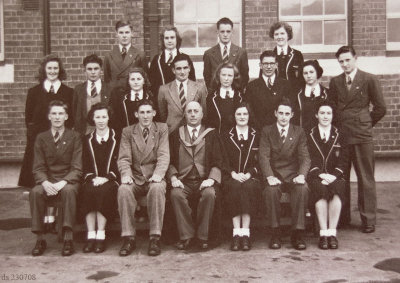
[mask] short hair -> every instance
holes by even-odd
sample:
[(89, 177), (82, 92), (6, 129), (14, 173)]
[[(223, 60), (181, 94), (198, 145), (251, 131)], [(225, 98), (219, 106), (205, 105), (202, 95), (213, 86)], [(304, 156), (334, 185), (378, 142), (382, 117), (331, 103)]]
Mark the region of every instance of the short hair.
[(68, 105), (64, 102), (60, 100), (54, 100), (50, 102), (48, 108), (48, 113), (49, 115), (52, 108), (53, 107), (58, 106), (63, 108), (68, 115)]
[(115, 26), (115, 30), (118, 31), (118, 29), (122, 27), (129, 26), (130, 29), (133, 30), (133, 27), (130, 21), (124, 20), (120, 20), (119, 22), (118, 20)]
[(269, 36), (270, 38), (274, 39), (274, 35), (275, 31), (281, 28), (282, 27), (284, 28), (288, 35), (288, 40), (291, 40), (293, 37), (293, 32), (292, 28), (289, 24), (285, 22), (280, 21), (275, 23), (270, 27)]
[(312, 66), (315, 70), (317, 74), (317, 77), (318, 79), (322, 77), (323, 72), (323, 68), (320, 66), (318, 61), (316, 60), (309, 60), (305, 62), (304, 62), (302, 66), (301, 67), (301, 75), (303, 72), (304, 67), (308, 66)]
[(242, 101), (234, 106), (234, 110), (233, 113), (235, 114), (237, 110), (237, 109), (242, 108), (246, 108), (249, 114), (249, 120), (248, 124), (249, 126), (253, 126), (255, 125), (254, 114), (250, 105), (248, 102)]
[(88, 113), (87, 118), (88, 125), (95, 126), (94, 119), (94, 115), (95, 111), (99, 110), (106, 109), (109, 117), (109, 122), (111, 119), (112, 113), (112, 109), (107, 104), (103, 102), (100, 102), (93, 105), (92, 106)]
[(167, 25), (169, 26), (164, 27), (161, 33), (160, 32), (161, 49), (164, 50), (166, 49), (164, 42), (164, 35), (166, 31), (174, 31), (176, 36), (176, 47), (179, 51), (180, 46), (181, 48), (182, 38), (179, 33), (176, 27), (171, 25)]
[(219, 30), (220, 25), (223, 24), (229, 24), (233, 29), (233, 24), (232, 20), (226, 17), (222, 17), (224, 18), (219, 19), (216, 25), (217, 25), (217, 29)]
[(326, 100), (320, 100), (318, 104), (317, 102), (314, 106), (315, 115), (316, 114), (318, 114), (319, 110), (322, 106), (328, 106), (332, 109), (333, 117), (335, 117), (336, 109), (336, 104), (332, 101), (328, 99), (324, 99)]
[(59, 70), (58, 79), (61, 81), (66, 79), (67, 78), (65, 69), (64, 68), (61, 60), (58, 56), (54, 54), (50, 54), (50, 55), (45, 56), (43, 60), (41, 62), (38, 71), (37, 80), (38, 78), (39, 83), (41, 83), (47, 79), (46, 70), (45, 71), (47, 63), (52, 62), (57, 62), (59, 66)]
[(287, 106), (291, 108), (291, 112), (294, 112), (294, 108), (293, 104), (290, 99), (286, 97), (282, 97), (282, 98), (277, 104), (275, 108), (275, 111), (277, 111), (280, 105), (281, 106)]
[(234, 77), (232, 85), (232, 89), (235, 90), (240, 90), (241, 88), (241, 79), (239, 71), (236, 65), (232, 63), (228, 62), (224, 62), (219, 65), (216, 70), (213, 78), (212, 85), (215, 91), (221, 87), (220, 77), (221, 69), (226, 68), (233, 69), (234, 73)]
[(174, 69), (175, 67), (175, 63), (181, 61), (187, 61), (190, 67), (191, 58), (190, 60), (190, 57), (186, 54), (180, 53), (176, 55), (172, 62), (172, 65)]
[(99, 64), (100, 67), (102, 67), (103, 63), (102, 59), (96, 54), (91, 54), (87, 56), (83, 59), (83, 65), (85, 68), (87, 64), (91, 63), (95, 63)]
[(152, 100), (148, 99), (143, 99), (139, 101), (135, 110), (135, 112), (138, 112), (140, 107), (146, 105), (150, 105), (154, 111), (155, 109), (156, 111), (154, 103)]
[(335, 54), (335, 57), (338, 58), (339, 58), (339, 56), (343, 53), (347, 53), (349, 52), (354, 56), (352, 57), (356, 56), (356, 52), (354, 48), (351, 46), (342, 46), (342, 48), (341, 46)]
[(143, 68), (139, 67), (132, 67), (128, 70), (127, 83), (127, 89), (130, 90), (131, 88), (129, 84), (129, 82), (130, 74), (135, 73), (140, 73), (142, 76), (144, 80), (144, 84), (143, 89), (144, 93), (146, 93), (150, 92), (150, 89), (151, 85), (147, 75)]
[(260, 62), (262, 62), (262, 60), (266, 57), (271, 57), (275, 58), (276, 61), (276, 53), (274, 51), (270, 50), (266, 50), (262, 52), (260, 56)]

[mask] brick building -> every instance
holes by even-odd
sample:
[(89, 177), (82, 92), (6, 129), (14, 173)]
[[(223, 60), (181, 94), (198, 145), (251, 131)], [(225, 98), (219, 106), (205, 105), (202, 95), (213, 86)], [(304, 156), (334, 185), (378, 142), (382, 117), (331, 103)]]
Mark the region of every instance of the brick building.
[(114, 23), (120, 19), (129, 19), (134, 25), (134, 37), (133, 44), (140, 49), (144, 49), (149, 60), (160, 51), (159, 32), (166, 24), (175, 24), (183, 37), (182, 49), (194, 58), (197, 78), (202, 78), (202, 55), (205, 49), (215, 44), (217, 39), (215, 23), (220, 17), (229, 16), (234, 22), (234, 41), (247, 49), (249, 55), (250, 77), (255, 78), (258, 73), (258, 57), (262, 50), (273, 48), (274, 43), (268, 36), (269, 26), (278, 20), (289, 21), (294, 29), (294, 38), (289, 44), (302, 51), (306, 59), (319, 59), (324, 71), (323, 83), (327, 85), (330, 77), (338, 74), (342, 71), (333, 55), (338, 47), (345, 44), (353, 45), (358, 53), (360, 68), (378, 75), (382, 86), (388, 110), (386, 116), (375, 128), (375, 149), (378, 154), (388, 156), (400, 152), (400, 131), (399, 125), (400, 95), (400, 33), (395, 29), (400, 23), (400, 2), (395, 0), (198, 0), (93, 0), (0, 0), (0, 102), (0, 163), (18, 162), (22, 160), (25, 144), (24, 112), (27, 89), (35, 85), (38, 65), (45, 53), (56, 53), (62, 58), (67, 72), (66, 85), (73, 87), (84, 78), (81, 62), (84, 56), (94, 52), (103, 57), (115, 42)]

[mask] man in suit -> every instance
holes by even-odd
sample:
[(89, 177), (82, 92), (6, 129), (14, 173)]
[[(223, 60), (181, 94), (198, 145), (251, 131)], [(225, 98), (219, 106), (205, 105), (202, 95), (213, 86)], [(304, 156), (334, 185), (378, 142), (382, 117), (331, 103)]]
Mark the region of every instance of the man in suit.
[(127, 256), (136, 248), (135, 238), (136, 234), (135, 223), (135, 213), (137, 206), (137, 198), (141, 196), (147, 196), (147, 208), (150, 224), (149, 232), (150, 238), (148, 252), (149, 256), (158, 256), (161, 252), (160, 239), (163, 223), (165, 204), (166, 183), (164, 179), (165, 174), (168, 168), (170, 158), (168, 138), (168, 129), (166, 124), (152, 121), (155, 115), (154, 105), (152, 101), (145, 99), (139, 102), (138, 108), (135, 114), (139, 122), (123, 129), (120, 145), (118, 162), (118, 166), (121, 176), (121, 184), (118, 190), (118, 205), (121, 222), (121, 235), (124, 240), (123, 244), (119, 252), (119, 256)]
[(306, 249), (306, 244), (302, 238), (302, 235), (305, 228), (305, 212), (308, 202), (308, 187), (305, 181), (311, 163), (307, 147), (307, 139), (305, 133), (301, 127), (290, 124), (290, 121), (293, 116), (293, 107), (291, 103), (288, 99), (283, 99), (277, 106), (275, 113), (277, 120), (276, 124), (265, 126), (262, 131), (259, 149), (259, 157), (261, 170), (266, 184), (264, 192), (267, 210), (268, 221), (272, 229), (272, 236), (269, 245), (270, 249), (277, 249), (281, 248), (280, 231), (280, 199), (283, 191), (290, 192), (290, 202), (292, 217), (292, 229), (291, 242), (293, 247), (298, 250), (302, 250)]
[[(172, 184), (171, 201), (176, 217), (180, 241), (177, 244), (177, 248), (181, 250), (187, 249), (193, 242), (195, 236), (197, 236), (200, 248), (204, 250), (208, 248), (209, 227), (213, 216), (215, 200), (216, 200), (216, 189), (221, 181), (222, 149), (218, 133), (214, 128), (207, 128), (201, 124), (203, 116), (202, 107), (197, 101), (190, 101), (185, 108), (185, 114), (187, 125), (179, 127), (170, 137), (171, 163), (168, 170), (167, 175)], [(197, 206), (197, 213), (196, 224), (193, 223), (192, 213), (193, 205)], [(189, 201), (192, 205), (189, 206)]]
[(131, 41), (133, 36), (133, 27), (129, 21), (118, 21), (115, 26), (118, 45), (115, 45), (111, 51), (106, 54), (104, 62), (104, 79), (106, 83), (110, 84), (110, 88), (112, 89), (116, 87), (125, 87), (128, 76), (128, 70), (132, 67), (141, 67), (147, 74), (148, 70), (148, 64), (144, 52), (140, 51), (131, 45)]
[(101, 74), (103, 62), (96, 54), (87, 55), (83, 60), (83, 67), (84, 65), (87, 81), (86, 81), (77, 85), (74, 90), (72, 111), (74, 119), (74, 129), (83, 135), (85, 135), (94, 130), (95, 126), (90, 126), (87, 121), (87, 114), (93, 105), (100, 102), (108, 104), (111, 92), (110, 87), (101, 80)]
[(215, 88), (212, 84), (214, 74), (219, 65), (224, 62), (229, 62), (235, 64), (239, 70), (242, 90), (244, 90), (249, 80), (249, 74), (248, 59), (246, 50), (236, 45), (231, 42), (233, 31), (233, 22), (228, 18), (221, 18), (217, 23), (217, 32), (219, 40), (219, 43), (205, 52), (203, 57), (204, 65), (204, 69), (203, 74), (205, 82), (209, 92)]
[(167, 123), (170, 133), (179, 127), (184, 124), (184, 109), (187, 104), (192, 101), (196, 101), (200, 103), (203, 109), (205, 109), (206, 105), (207, 90), (204, 84), (195, 82), (188, 79), (190, 71), (190, 63), (191, 61), (188, 55), (184, 54), (178, 54), (174, 59), (172, 65), (173, 65), (172, 70), (175, 76), (175, 80), (167, 84), (161, 86), (159, 90), (158, 99), (159, 112), (160, 120)]
[(36, 185), (32, 190), (29, 195), (32, 220), (32, 232), (37, 235), (36, 245), (32, 251), (32, 256), (38, 256), (42, 255), (46, 248), (47, 244), (43, 238), (44, 230), (44, 225), (43, 221), (45, 214), (47, 204), (57, 199), (61, 200), (61, 208), (59, 212), (62, 216), (61, 222), (64, 235), (64, 243), (62, 251), (62, 256), (68, 256), (72, 255), (74, 251), (73, 244), (73, 233), (72, 229), (75, 221), (76, 211), (76, 198), (82, 173), (82, 147), (80, 134), (64, 127), (65, 122), (68, 118), (67, 110), (67, 105), (63, 101), (54, 100), (49, 105), (48, 119), (51, 121), (51, 129), (39, 134), (36, 139), (34, 149), (34, 159), (33, 172)]
[[(386, 108), (380, 85), (376, 77), (357, 68), (357, 57), (354, 48), (350, 46), (341, 46), (335, 55), (344, 73), (335, 77), (330, 81), (329, 92), (332, 98), (337, 103), (338, 119), (339, 125), (347, 135), (347, 141), (349, 145), (350, 154), (349, 163), (345, 173), (346, 178), (349, 182), (350, 174), (351, 164), (353, 162), (358, 181), (358, 206), (362, 222), (362, 232), (367, 233), (371, 233), (375, 231), (376, 217), (376, 191), (374, 175), (374, 154), (372, 128), (386, 114)], [(348, 194), (347, 209), (345, 205), (344, 211), (345, 223), (350, 221), (350, 187), (348, 182)], [(372, 104), (372, 111), (369, 110)]]
[(284, 96), (289, 96), (290, 94), (289, 84), (287, 80), (276, 76), (277, 67), (276, 54), (272, 51), (264, 51), (260, 56), (260, 69), (262, 73), (260, 77), (250, 82), (247, 87), (246, 90), (245, 100), (248, 102), (254, 113), (255, 118), (256, 128), (261, 129), (265, 126), (273, 124), (276, 120), (274, 113), (277, 105)]

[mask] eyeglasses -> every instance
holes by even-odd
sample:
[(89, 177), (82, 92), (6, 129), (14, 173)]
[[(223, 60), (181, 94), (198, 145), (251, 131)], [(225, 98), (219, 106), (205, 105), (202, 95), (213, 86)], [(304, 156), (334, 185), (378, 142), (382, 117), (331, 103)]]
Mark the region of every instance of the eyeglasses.
[(265, 67), (273, 66), (277, 63), (276, 62), (272, 63), (268, 62), (264, 62), (260, 64), (263, 66), (267, 66)]

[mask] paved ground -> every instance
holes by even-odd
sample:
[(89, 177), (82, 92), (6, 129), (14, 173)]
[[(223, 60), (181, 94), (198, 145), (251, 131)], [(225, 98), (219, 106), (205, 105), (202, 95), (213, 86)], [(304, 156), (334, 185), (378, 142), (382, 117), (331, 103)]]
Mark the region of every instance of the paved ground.
[[(253, 249), (248, 252), (229, 252), (229, 240), (224, 241), (220, 246), (206, 252), (198, 252), (194, 250), (183, 252), (175, 250), (173, 246), (164, 245), (161, 256), (151, 258), (146, 255), (147, 243), (145, 233), (141, 233), (138, 238), (138, 248), (130, 257), (120, 258), (117, 254), (120, 244), (118, 235), (111, 235), (107, 251), (100, 255), (93, 254), (87, 255), (82, 253), (83, 237), (75, 239), (77, 253), (70, 257), (64, 258), (60, 256), (61, 244), (56, 241), (55, 236), (47, 236), (48, 248), (43, 256), (34, 259), (30, 254), (35, 241), (29, 229), (30, 224), (28, 203), (22, 199), (21, 189), (0, 189), (0, 281), (72, 282), (184, 282), (188, 281), (205, 282), (400, 282), (400, 182), (378, 184), (379, 205), (377, 231), (373, 234), (364, 234), (358, 231), (360, 222), (357, 209), (353, 207), (352, 216), (353, 220), (352, 225), (339, 231), (339, 250), (320, 251), (317, 247), (317, 238), (311, 232), (307, 236), (308, 249), (301, 252), (292, 249), (286, 238), (282, 250), (274, 251), (268, 249), (268, 237), (263, 229), (251, 231), (254, 239)], [(355, 204), (356, 189), (352, 188), (353, 204)]]

